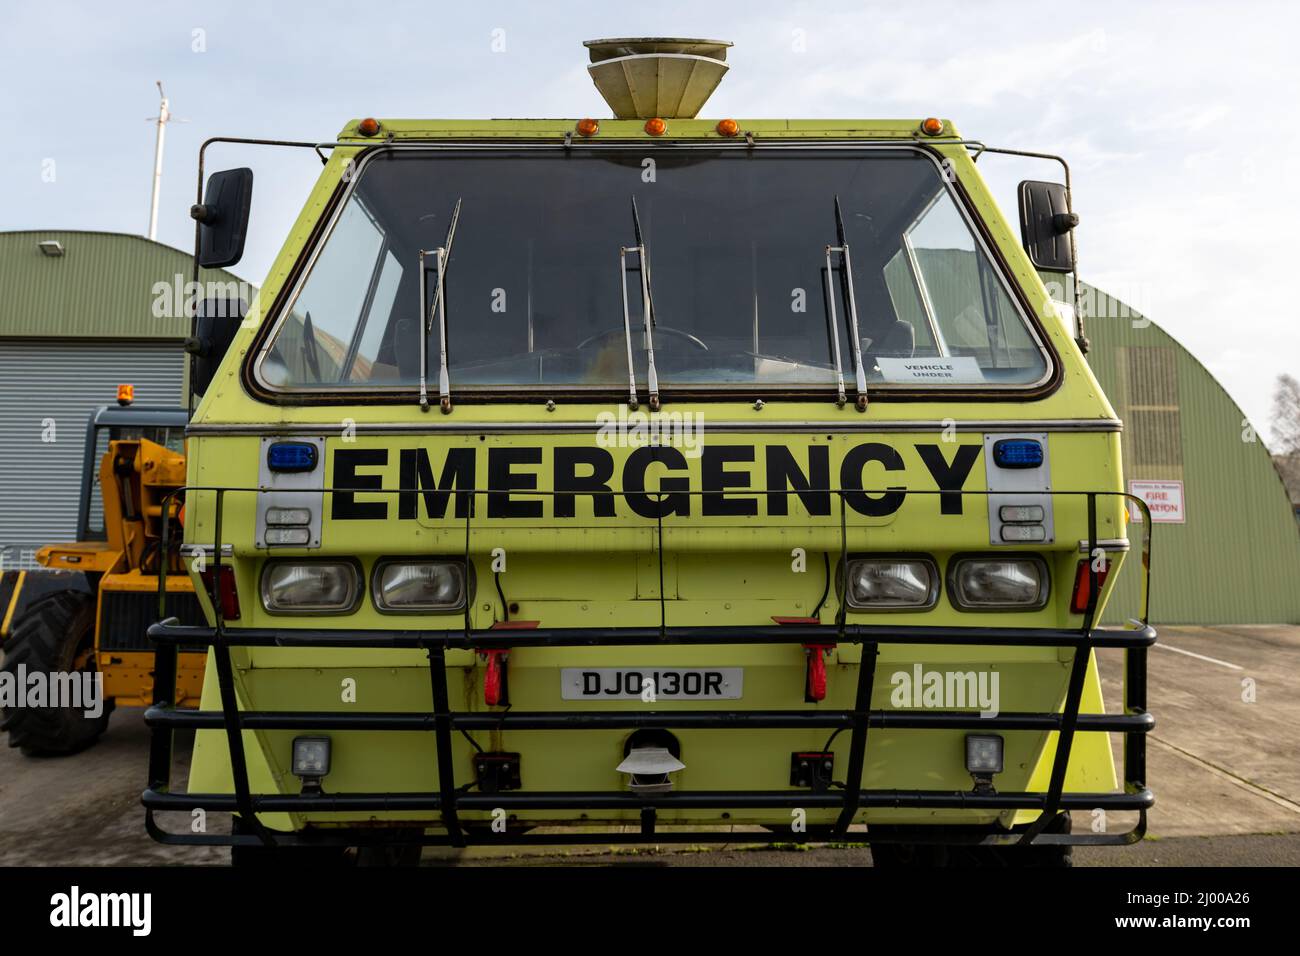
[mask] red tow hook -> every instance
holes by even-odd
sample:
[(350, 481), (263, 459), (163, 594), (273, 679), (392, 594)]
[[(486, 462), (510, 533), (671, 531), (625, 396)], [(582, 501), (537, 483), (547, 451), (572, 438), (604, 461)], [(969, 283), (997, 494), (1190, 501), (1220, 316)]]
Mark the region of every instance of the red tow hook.
[[(487, 667), (484, 680), (484, 698), (486, 706), (508, 705), (508, 687), (506, 667), (511, 648), (497, 648), (478, 651), (480, 655), (487, 660)], [(491, 630), (533, 630), (539, 626), (540, 621), (526, 621), (495, 622)]]
[[(824, 700), (827, 692), (827, 675), (824, 657), (837, 646), (833, 643), (802, 644), (807, 658), (806, 702), (815, 702)], [(818, 617), (773, 616), (772, 620), (777, 624), (787, 626), (821, 624)]]
[(836, 644), (804, 644), (804, 649), (807, 656), (807, 687), (806, 700), (811, 701), (821, 701), (825, 699), (827, 690), (827, 675), (825, 661), (825, 655), (835, 648)]
[(487, 658), (487, 668), (484, 681), (484, 689), (485, 705), (490, 706), (498, 706), (502, 701), (503, 677), (505, 669), (505, 662), (509, 653), (509, 649), (489, 649), (481, 653)]

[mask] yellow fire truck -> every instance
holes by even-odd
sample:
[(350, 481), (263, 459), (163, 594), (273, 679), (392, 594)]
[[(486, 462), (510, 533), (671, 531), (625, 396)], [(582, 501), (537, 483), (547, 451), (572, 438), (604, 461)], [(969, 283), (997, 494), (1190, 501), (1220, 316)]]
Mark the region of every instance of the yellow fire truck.
[[(696, 115), (727, 70), (725, 41), (653, 38), (589, 41), (590, 75), (615, 115), (611, 120), (357, 120), (328, 143), (267, 144), (317, 150), (326, 164), (245, 320), (199, 319), (193, 383), (204, 395), (189, 426), (185, 535), (208, 623), (159, 622), (147, 824), (160, 841), (232, 845), (235, 862), (337, 861), (359, 846), (383, 859), (411, 861), (425, 845), (856, 840), (870, 842), (877, 863), (1067, 864), (1071, 845), (1138, 841), (1153, 797), (1145, 782), (1145, 655), (1156, 634), (1144, 621), (1103, 629), (1098, 620), (1144, 506), (1123, 494), (1118, 420), (1085, 362), (1083, 329), (1045, 286), (1077, 288), (1070, 181), (1021, 183), (1018, 229), (1000, 213), (976, 164), (1004, 151), (962, 137), (948, 120), (703, 120)], [(231, 265), (242, 253), (253, 180), (248, 167), (206, 174), (200, 153), (196, 267)], [(170, 704), (176, 647), (210, 646), (200, 711)], [(1124, 701), (1105, 711), (1094, 650), (1124, 653)], [(172, 832), (159, 813), (231, 811), (231, 833)], [(171, 734), (197, 730), (188, 792), (174, 792), (169, 779)], [(1124, 738), (1122, 777), (1111, 756), (1110, 733)]]

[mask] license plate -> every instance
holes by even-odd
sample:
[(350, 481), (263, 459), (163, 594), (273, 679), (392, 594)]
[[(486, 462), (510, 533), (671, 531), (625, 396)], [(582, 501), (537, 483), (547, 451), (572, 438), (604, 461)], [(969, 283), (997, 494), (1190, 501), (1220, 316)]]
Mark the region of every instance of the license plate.
[(743, 668), (703, 668), (628, 667), (624, 668), (562, 668), (562, 700), (627, 700), (642, 699), (665, 700), (729, 700), (741, 698), (743, 689)]

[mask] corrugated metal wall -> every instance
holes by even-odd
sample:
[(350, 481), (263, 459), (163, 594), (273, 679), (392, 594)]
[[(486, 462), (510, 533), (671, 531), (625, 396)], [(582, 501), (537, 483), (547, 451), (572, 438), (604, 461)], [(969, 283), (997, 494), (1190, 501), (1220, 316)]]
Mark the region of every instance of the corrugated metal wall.
[[(1088, 360), (1125, 426), (1122, 439), (1126, 478), (1182, 480), (1186, 523), (1155, 523), (1152, 562), (1152, 619), (1157, 623), (1300, 623), (1300, 532), (1285, 490), (1262, 440), (1250, 441), (1251, 433), (1242, 411), (1207, 370), (1166, 332), (1114, 298), (1084, 285), (1083, 311), (1092, 348)], [(1137, 562), (1133, 560), (1120, 581), (1120, 590), (1108, 608), (1107, 619), (1113, 623), (1137, 614)], [(1137, 544), (1141, 528), (1131, 524), (1128, 536)]]
[[(0, 275), (4, 280), (0, 301), (0, 503), (0, 555), (5, 567), (31, 566), (30, 549), (75, 537), (86, 423), (94, 407), (114, 401), (118, 383), (133, 383), (137, 405), (180, 405), (186, 365), (180, 342), (190, 331), (185, 309), (192, 266), (191, 254), (135, 235), (71, 230), (0, 231)], [(224, 270), (204, 270), (200, 276), (206, 295), (241, 295), (249, 302), (255, 291)], [(63, 255), (44, 255), (39, 243), (58, 242)], [(46, 420), (53, 421), (55, 441), (49, 441)]]
[[(188, 320), (184, 318), (185, 284), (191, 279), (192, 255), (135, 235), (57, 230), (0, 232), (0, 273), (4, 278), (4, 295), (0, 297), (0, 336), (112, 338), (182, 338), (189, 334)], [(215, 293), (240, 290), (238, 277), (224, 270), (203, 270), (199, 279)], [(40, 251), (40, 241), (59, 241), (65, 254), (49, 257)], [(244, 287), (245, 300), (251, 301), (252, 288)]]
[(0, 547), (3, 551), (5, 569), (34, 566), (30, 552), (43, 544), (75, 539), (86, 426), (91, 412), (99, 405), (114, 403), (118, 383), (134, 384), (136, 404), (178, 406), (182, 399), (183, 353), (178, 342), (43, 340), (0, 339), (0, 510)]

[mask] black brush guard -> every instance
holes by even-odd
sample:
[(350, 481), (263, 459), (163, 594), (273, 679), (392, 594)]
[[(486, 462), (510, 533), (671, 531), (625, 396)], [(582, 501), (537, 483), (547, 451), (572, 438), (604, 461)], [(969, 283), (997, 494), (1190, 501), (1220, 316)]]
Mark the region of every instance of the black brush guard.
[[(216, 612), (216, 627), (181, 626), (174, 617), (150, 626), (149, 637), (155, 642), (154, 703), (144, 715), (151, 732), (148, 787), (142, 795), (148, 833), (160, 843), (221, 846), (552, 845), (635, 843), (800, 843), (845, 838), (858, 810), (881, 808), (1041, 811), (1025, 831), (925, 834), (853, 835), (864, 842), (931, 842), (991, 845), (1124, 845), (1142, 840), (1154, 795), (1146, 785), (1145, 736), (1155, 725), (1146, 708), (1146, 656), (1157, 635), (1148, 619), (1151, 519), (1145, 501), (1123, 492), (1047, 492), (1055, 496), (1083, 496), (1087, 501), (1089, 598), (1080, 628), (943, 627), (848, 624), (842, 599), (835, 623), (765, 626), (666, 627), (661, 587), (661, 626), (508, 630), (471, 628), (467, 599), (463, 628), (455, 630), (227, 629), (215, 590), (221, 574), (223, 501), (227, 493), (259, 493), (255, 488), (192, 487), (178, 490), (216, 494), (210, 600)], [(492, 650), (519, 646), (548, 647), (796, 644), (859, 644), (863, 647), (853, 710), (593, 712), (454, 712), (450, 706), (445, 663), (447, 649)], [(707, 729), (824, 729), (852, 731), (844, 787), (832, 790), (618, 792), (614, 791), (469, 793), (455, 782), (452, 732), (647, 728)], [(1005, 713), (985, 718), (977, 712), (872, 710), (870, 704), (879, 644), (1068, 647), (1075, 652), (1061, 712)], [(237, 706), (230, 647), (420, 648), (428, 654), (433, 710), (426, 712), (246, 711)], [(366, 731), (430, 731), (436, 740), (438, 792), (260, 794), (250, 792), (243, 730)], [(862, 777), (870, 728), (1059, 732), (1047, 792), (998, 792), (862, 789)], [(1095, 564), (1098, 497), (1126, 498), (1142, 513), (1142, 615), (1129, 629), (1095, 628), (1099, 586)], [(656, 830), (658, 810), (839, 809), (833, 827), (809, 827), (805, 833)], [(170, 783), (174, 732), (178, 729), (225, 729), (235, 793), (172, 793)], [(534, 834), (517, 828), (500, 833), (460, 819), (459, 811), (631, 811), (640, 815), (639, 832)], [(1115, 732), (1124, 734), (1122, 793), (1063, 793), (1066, 773), (1075, 732)], [(444, 832), (429, 834), (395, 822), (392, 827), (318, 827), (290, 833), (267, 829), (255, 817), (262, 813), (402, 812), (439, 813)], [(211, 646), (221, 698), (221, 711), (181, 711), (172, 706), (180, 646)], [(1090, 652), (1105, 647), (1125, 651), (1123, 714), (1079, 714)], [(221, 834), (169, 832), (155, 818), (156, 812), (201, 810), (238, 813), (244, 832)], [(1060, 833), (1048, 829), (1061, 811), (1137, 811), (1134, 828), (1120, 833)], [(848, 533), (844, 495), (883, 491), (831, 490), (840, 502), (841, 595), (847, 590)], [(456, 490), (467, 497), (465, 561), (470, 562), (470, 528), (476, 497), (491, 490)], [(988, 495), (983, 491), (907, 491), (907, 495)], [(409, 493), (402, 490), (326, 488), (330, 492)], [(661, 575), (663, 521), (658, 518), (655, 540)], [(548, 496), (556, 492), (511, 489), (510, 494)], [(159, 576), (159, 608), (164, 608), (166, 577)]]

